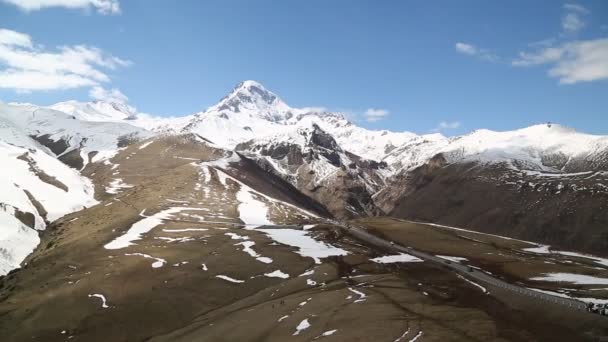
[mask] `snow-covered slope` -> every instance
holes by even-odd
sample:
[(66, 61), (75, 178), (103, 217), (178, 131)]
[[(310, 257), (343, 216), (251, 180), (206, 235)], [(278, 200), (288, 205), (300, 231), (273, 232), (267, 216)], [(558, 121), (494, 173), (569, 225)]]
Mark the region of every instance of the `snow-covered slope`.
[(605, 168), (608, 164), (606, 157), (608, 152), (608, 137), (580, 133), (572, 129), (554, 124), (541, 124), (517, 130), (501, 132), (486, 130), (477, 130), (469, 134), (448, 139), (440, 136), (432, 136), (418, 137), (397, 148), (383, 158), (394, 170), (408, 171), (425, 163), (432, 157), (441, 153), (448, 163), (475, 161), (483, 163), (504, 163), (516, 169), (555, 172), (570, 172), (594, 170)]
[(37, 231), (45, 228), (47, 223), (66, 214), (97, 203), (93, 197), (93, 187), (90, 181), (82, 176), (75, 170), (62, 163), (53, 156), (46, 153), (47, 149), (32, 139), (24, 132), (0, 115), (0, 193), (0, 276), (19, 266), (20, 262), (36, 247), (39, 241)]
[(84, 102), (86, 103), (75, 101), (65, 101), (49, 106), (49, 108), (69, 114), (80, 120), (89, 121), (118, 121), (136, 118), (136, 109), (123, 103), (102, 101)]
[[(0, 104), (0, 116), (24, 134), (33, 137), (48, 147), (58, 157), (70, 157), (71, 165), (80, 169), (88, 163), (102, 160), (114, 155), (119, 147), (132, 141), (142, 139), (152, 135), (150, 131), (122, 122), (117, 122), (113, 120), (99, 121), (89, 121), (77, 118), (70, 114), (47, 108), (28, 104)], [(100, 118), (96, 113), (86, 114), (79, 113), (80, 117), (91, 118)]]

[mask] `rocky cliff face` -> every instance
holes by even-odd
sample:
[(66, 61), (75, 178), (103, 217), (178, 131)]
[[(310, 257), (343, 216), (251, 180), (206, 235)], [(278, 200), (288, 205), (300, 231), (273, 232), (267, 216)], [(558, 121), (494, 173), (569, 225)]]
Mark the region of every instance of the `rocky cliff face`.
[(319, 202), (324, 204), (333, 215), (343, 218), (377, 215), (381, 213), (374, 203), (372, 196), (384, 183), (379, 172), (386, 164), (363, 159), (342, 149), (331, 135), (324, 131), (316, 124), (306, 129), (298, 129), (281, 136), (270, 139), (261, 139), (253, 140), (237, 145), (236, 150), (253, 160), (265, 170), (286, 180), (304, 194)]

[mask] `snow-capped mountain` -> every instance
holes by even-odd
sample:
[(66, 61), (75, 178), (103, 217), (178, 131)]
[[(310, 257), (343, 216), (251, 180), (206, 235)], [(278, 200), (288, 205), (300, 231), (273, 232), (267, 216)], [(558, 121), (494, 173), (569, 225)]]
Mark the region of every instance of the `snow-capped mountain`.
[(252, 139), (275, 136), (298, 127), (306, 128), (316, 124), (335, 138), (337, 142), (347, 150), (364, 158), (377, 160), (383, 157), (387, 152), (413, 138), (415, 134), (407, 132), (396, 132), (368, 130), (354, 125), (341, 113), (328, 112), (317, 108), (292, 108), (262, 85), (254, 81), (244, 81), (235, 87), (228, 95), (206, 110), (183, 118), (162, 119), (156, 122), (140, 119), (133, 120), (132, 124), (160, 132), (195, 133), (205, 137), (217, 145), (231, 149), (238, 144)]
[(136, 119), (137, 112), (135, 108), (123, 103), (100, 101), (86, 102), (86, 103), (75, 101), (65, 101), (49, 106), (49, 108), (71, 115), (80, 120), (87, 121), (119, 121), (132, 119)]
[(313, 123), (310, 127), (294, 126), (280, 134), (251, 140), (237, 145), (236, 150), (254, 160), (268, 172), (272, 173), (289, 182), (306, 195), (326, 205), (333, 214), (344, 217), (375, 215), (379, 213), (370, 196), (379, 190), (384, 184), (382, 176), (386, 165), (369, 160), (365, 160), (343, 149), (336, 141), (332, 135), (321, 129), (318, 125)]
[(395, 149), (381, 159), (389, 164), (396, 172), (410, 170), (424, 164), (434, 156), (441, 153), (448, 163), (467, 162), (473, 161), (484, 163), (505, 163), (516, 169), (552, 172), (574, 172), (604, 169), (608, 166), (608, 137), (581, 133), (569, 128), (554, 124), (542, 124), (512, 131), (499, 132), (482, 129), (460, 136), (447, 139), (441, 136), (433, 136), (417, 137)]
[[(102, 101), (88, 102), (67, 101), (46, 107), (29, 104), (0, 104), (0, 159), (11, 168), (2, 170), (2, 190), (8, 189), (0, 200), (2, 221), (11, 228), (0, 233), (0, 248), (5, 255), (4, 271), (15, 266), (37, 241), (33, 229), (41, 229), (46, 219), (51, 221), (69, 212), (94, 203), (92, 186), (83, 174), (92, 177), (96, 174), (99, 189), (129, 188), (128, 182), (142, 174), (118, 165), (130, 159), (131, 155), (118, 155), (130, 146), (147, 139), (142, 148), (162, 138), (167, 151), (183, 145), (168, 144), (167, 135), (187, 136), (210, 147), (218, 155), (234, 156), (233, 150), (264, 171), (289, 183), (301, 198), (308, 198), (324, 212), (339, 217), (353, 217), (386, 213), (411, 218), (422, 212), (421, 218), (436, 221), (445, 218), (444, 223), (483, 226), (463, 217), (483, 217), (482, 213), (463, 209), (470, 216), (441, 216), (456, 208), (466, 208), (466, 199), (456, 198), (435, 207), (444, 192), (459, 189), (464, 193), (479, 191), (494, 196), (483, 202), (485, 206), (500, 205), (502, 216), (515, 215), (536, 203), (535, 211), (547, 210), (549, 201), (537, 198), (538, 194), (562, 197), (569, 191), (585, 198), (608, 192), (605, 184), (608, 165), (608, 137), (584, 134), (555, 124), (543, 124), (506, 132), (478, 130), (462, 136), (449, 138), (439, 134), (418, 135), (413, 133), (365, 129), (350, 121), (346, 115), (315, 108), (293, 108), (256, 81), (243, 81), (216, 104), (203, 111), (182, 117), (160, 118), (141, 113), (128, 104)], [(582, 219), (560, 224), (567, 229), (575, 230), (586, 224), (608, 222), (608, 218), (587, 215)], [(192, 154), (175, 161), (181, 163), (202, 155), (188, 144)], [(122, 191), (107, 191), (95, 196), (116, 196)], [(568, 198), (571, 207), (586, 200)], [(508, 198), (517, 205), (492, 200)], [(507, 229), (520, 223), (501, 222)], [(559, 240), (546, 241), (559, 246)], [(165, 168), (158, 167), (155, 172), (162, 173)], [(147, 163), (156, 163), (151, 155)]]
[[(153, 133), (139, 127), (123, 122), (113, 120), (97, 121), (101, 118), (96, 111), (86, 114), (78, 112), (79, 117), (56, 110), (29, 104), (0, 104), (0, 116), (26, 135), (32, 137), (48, 148), (51, 153), (66, 163), (78, 169), (82, 169), (90, 162), (100, 161), (109, 158), (123, 145), (127, 144), (131, 140), (137, 140), (153, 135)], [(86, 106), (77, 106), (82, 109), (93, 108)], [(95, 120), (88, 120), (83, 118), (95, 118)]]

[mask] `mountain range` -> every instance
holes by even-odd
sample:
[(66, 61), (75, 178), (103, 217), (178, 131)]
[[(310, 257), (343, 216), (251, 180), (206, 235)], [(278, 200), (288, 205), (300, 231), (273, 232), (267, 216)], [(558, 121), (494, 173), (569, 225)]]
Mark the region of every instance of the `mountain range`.
[[(448, 137), (438, 134), (419, 135), (414, 133), (364, 129), (352, 122), (343, 114), (312, 108), (292, 108), (256, 81), (243, 81), (216, 104), (203, 111), (181, 117), (159, 118), (144, 114), (125, 103), (68, 101), (46, 106), (18, 103), (0, 104), (0, 180), (3, 191), (0, 195), (0, 275), (17, 267), (39, 243), (38, 232), (62, 216), (119, 196), (126, 189), (139, 185), (145, 175), (161, 175), (172, 167), (213, 156), (214, 163), (236, 179), (264, 194), (272, 194), (299, 208), (323, 217), (344, 219), (384, 215), (456, 226), (554, 245), (563, 248), (608, 256), (608, 136), (589, 135), (555, 124), (542, 124), (507, 132), (477, 130), (462, 136)], [(134, 149), (145, 149), (152, 145), (164, 153), (180, 150), (173, 158), (164, 158), (162, 166), (151, 156), (135, 163)]]

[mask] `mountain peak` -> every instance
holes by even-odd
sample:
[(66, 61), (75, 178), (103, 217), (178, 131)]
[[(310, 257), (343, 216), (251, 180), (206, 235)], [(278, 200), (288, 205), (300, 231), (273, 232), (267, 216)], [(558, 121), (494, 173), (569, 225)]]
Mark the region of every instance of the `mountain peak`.
[(288, 119), (293, 116), (291, 108), (286, 104), (276, 95), (268, 90), (258, 82), (251, 80), (247, 80), (240, 83), (226, 96), (219, 101), (215, 106), (211, 107), (208, 111), (212, 111), (219, 112), (223, 114), (237, 113), (246, 115), (259, 117), (274, 122)]
[(260, 102), (270, 105), (276, 102), (282, 102), (275, 94), (269, 91), (261, 84), (255, 81), (251, 80), (247, 80), (241, 82), (231, 91), (229, 95), (224, 98), (230, 100), (235, 99), (235, 98), (244, 101), (251, 101)]

